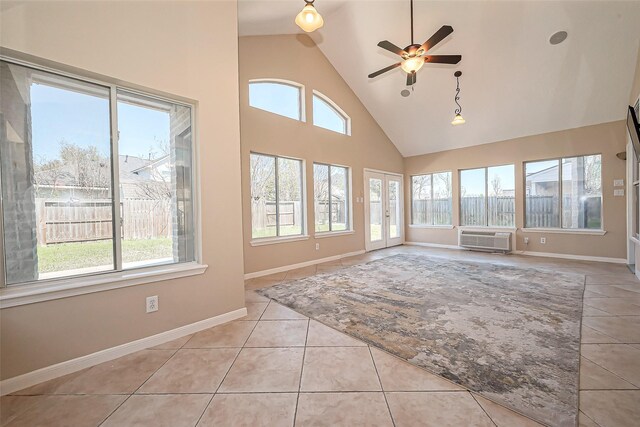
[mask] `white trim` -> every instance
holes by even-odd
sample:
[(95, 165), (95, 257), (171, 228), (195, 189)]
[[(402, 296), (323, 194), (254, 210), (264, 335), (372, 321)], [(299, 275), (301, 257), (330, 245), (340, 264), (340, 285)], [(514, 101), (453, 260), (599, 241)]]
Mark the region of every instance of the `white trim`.
[(341, 132), (335, 131), (319, 125), (315, 123), (315, 110), (313, 113), (313, 118), (312, 123), (314, 126), (348, 136), (351, 136), (351, 117), (340, 107), (332, 100), (324, 94), (314, 89), (312, 91), (312, 104), (313, 102), (313, 96), (317, 97), (322, 101), (329, 105), (329, 107), (334, 109), (345, 121), (345, 132)]
[(147, 283), (203, 274), (209, 266), (198, 264), (194, 262), (159, 266), (150, 268), (103, 273), (69, 278), (53, 279), (44, 283), (36, 283), (28, 285), (15, 285), (0, 289), (0, 309), (86, 294), (105, 291)]
[(0, 395), (4, 395), (65, 375), (136, 352), (145, 349), (191, 334), (238, 319), (247, 315), (247, 308), (242, 308), (236, 310), (153, 335), (83, 356), (62, 362), (14, 377), (0, 381)]
[(576, 229), (552, 228), (521, 228), (520, 230), (525, 233), (538, 233), (561, 234), (570, 234), (593, 235), (602, 236), (608, 233), (604, 230)]
[(314, 238), (317, 239), (327, 238), (340, 236), (345, 235), (351, 235), (355, 233), (355, 231), (353, 230), (346, 230), (342, 231), (338, 231), (322, 232), (318, 232), (314, 234)]
[(390, 175), (399, 177), (404, 178), (404, 174), (403, 173), (399, 173), (386, 171), (375, 169), (369, 168), (365, 168), (364, 167), (363, 172), (371, 172), (386, 175)]
[(281, 243), (292, 242), (297, 241), (308, 240), (310, 236), (308, 235), (298, 235), (294, 236), (284, 236), (268, 238), (264, 238), (254, 239), (250, 241), (251, 246), (261, 246)]
[(516, 227), (511, 227), (489, 226), (458, 226), (458, 229), (462, 231), (486, 231), (493, 232), (491, 231), (500, 232), (504, 232), (508, 231), (516, 233), (517, 229)]
[(558, 258), (562, 259), (577, 260), (599, 262), (603, 262), (621, 264), (626, 264), (627, 260), (623, 258), (601, 257), (580, 255), (566, 254), (543, 252), (518, 251), (514, 252), (520, 255), (540, 257)]
[(437, 243), (415, 242), (405, 242), (404, 245), (415, 246), (428, 247), (439, 248), (448, 249), (463, 250), (463, 248), (457, 245), (435, 244)]
[[(306, 123), (306, 100), (305, 85), (294, 81), (276, 78), (259, 78), (255, 79), (249, 79), (247, 86), (247, 100), (249, 107), (264, 111), (283, 117)], [(270, 83), (291, 86), (299, 89), (299, 119), (292, 118), (276, 112), (251, 105), (250, 96), (250, 91), (249, 86), (253, 83)]]
[(450, 230), (455, 228), (455, 226), (451, 225), (437, 225), (417, 224), (409, 224), (409, 228), (422, 229), (445, 229)]
[(353, 256), (361, 255), (365, 253), (365, 250), (361, 250), (352, 252), (328, 257), (284, 266), (269, 269), (250, 273), (245, 273), (244, 278), (246, 280), (260, 277), (296, 269), (318, 264), (334, 261)]

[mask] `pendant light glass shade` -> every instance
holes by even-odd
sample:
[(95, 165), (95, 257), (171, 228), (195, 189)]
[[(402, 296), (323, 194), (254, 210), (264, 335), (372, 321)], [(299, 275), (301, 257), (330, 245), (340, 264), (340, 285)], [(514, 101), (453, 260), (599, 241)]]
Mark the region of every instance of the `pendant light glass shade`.
[(424, 64), (424, 59), (425, 58), (416, 56), (417, 57), (411, 57), (407, 59), (402, 62), (401, 67), (406, 73), (417, 72)]
[(464, 118), (463, 118), (460, 113), (456, 114), (454, 120), (450, 123), (453, 125), (460, 125), (465, 123), (466, 122)]
[(307, 3), (300, 13), (295, 17), (295, 22), (300, 28), (306, 32), (312, 32), (322, 27), (324, 22), (322, 17), (311, 3)]

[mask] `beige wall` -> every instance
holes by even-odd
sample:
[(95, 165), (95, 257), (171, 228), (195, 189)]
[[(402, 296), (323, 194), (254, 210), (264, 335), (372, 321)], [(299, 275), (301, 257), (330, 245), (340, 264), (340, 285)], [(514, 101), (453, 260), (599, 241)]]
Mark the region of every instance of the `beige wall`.
[[(405, 158), (406, 241), (453, 245), (457, 245), (457, 229), (452, 230), (417, 228), (410, 227), (410, 175), (443, 171), (453, 171), (454, 225), (459, 225), (458, 217), (459, 179), (457, 170), (479, 167), (506, 164), (515, 164), (516, 192), (516, 228), (524, 227), (523, 162), (528, 161), (586, 154), (602, 153), (603, 228), (608, 232), (603, 236), (550, 233), (525, 233), (519, 229), (517, 233), (517, 250), (614, 258), (626, 258), (626, 210), (625, 197), (613, 197), (613, 179), (625, 179), (625, 163), (616, 157), (616, 153), (625, 150), (626, 138), (625, 121), (620, 121), (482, 145), (419, 156)], [(530, 238), (528, 246), (523, 243), (525, 235)], [(540, 244), (540, 237), (546, 237), (546, 244)]]
[(636, 66), (632, 88), (630, 95), (630, 102), (629, 100), (630, 105), (634, 105), (636, 100), (640, 97), (640, 46), (637, 55), (637, 61)]
[[(284, 35), (286, 36), (240, 37), (240, 105), (241, 119), (243, 223), (244, 234), (245, 274), (356, 251), (364, 250), (364, 203), (355, 203), (355, 197), (363, 197), (363, 168), (370, 168), (399, 173), (403, 170), (402, 157), (349, 87), (310, 38), (306, 36)], [(249, 160), (251, 151), (299, 158), (306, 160), (307, 222), (310, 236), (308, 240), (253, 247), (251, 243), (250, 189)], [(313, 208), (313, 161), (350, 166), (352, 171), (354, 234), (320, 239), (313, 238), (314, 213)], [(248, 97), (248, 81), (256, 78), (274, 78), (294, 81), (306, 86), (306, 122), (301, 122), (250, 107)], [(313, 116), (311, 96), (314, 89), (329, 97), (352, 118), (352, 135), (347, 136), (313, 126)], [(320, 243), (320, 250), (315, 250), (315, 243)]]
[[(158, 2), (151, 5), (147, 2), (5, 2), (1, 5), (0, 42), (4, 47), (84, 69), (127, 82), (197, 101), (197, 138), (199, 145), (202, 192), (202, 206), (203, 262), (210, 266), (204, 275), (132, 287), (5, 309), (0, 312), (1, 352), (1, 378), (5, 379), (46, 366), (228, 312), (244, 306), (240, 182), (240, 159), (237, 52), (237, 1)], [(160, 311), (145, 315), (145, 296), (158, 295)]]

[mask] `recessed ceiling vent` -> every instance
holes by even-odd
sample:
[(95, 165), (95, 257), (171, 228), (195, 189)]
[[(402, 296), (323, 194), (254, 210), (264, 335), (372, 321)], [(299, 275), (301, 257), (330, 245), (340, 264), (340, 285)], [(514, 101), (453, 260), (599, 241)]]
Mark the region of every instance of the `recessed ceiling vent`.
[(550, 37), (549, 41), (551, 45), (557, 45), (563, 42), (567, 39), (568, 35), (569, 34), (565, 31), (559, 31), (555, 33)]

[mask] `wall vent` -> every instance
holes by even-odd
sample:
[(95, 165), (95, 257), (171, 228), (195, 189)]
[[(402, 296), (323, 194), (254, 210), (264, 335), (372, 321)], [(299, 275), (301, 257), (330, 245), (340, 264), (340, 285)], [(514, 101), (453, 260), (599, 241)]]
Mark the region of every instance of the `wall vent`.
[(467, 230), (462, 230), (459, 234), (459, 246), (472, 249), (478, 249), (488, 251), (498, 251), (507, 253), (511, 251), (511, 232), (506, 232), (475, 231)]

